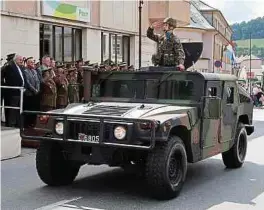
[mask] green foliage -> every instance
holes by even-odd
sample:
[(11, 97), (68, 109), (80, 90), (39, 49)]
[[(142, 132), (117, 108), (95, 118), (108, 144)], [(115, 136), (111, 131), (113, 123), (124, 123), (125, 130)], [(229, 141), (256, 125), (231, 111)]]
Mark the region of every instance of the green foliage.
[(242, 40), (249, 39), (250, 37), (250, 32), (251, 34), (251, 38), (254, 39), (259, 39), (264, 38), (264, 17), (258, 17), (260, 18), (253, 19), (247, 22), (244, 21), (240, 23), (236, 23), (231, 26), (233, 30), (233, 34), (232, 39), (235, 40)]
[[(264, 58), (264, 39), (252, 39), (251, 44), (251, 53), (256, 56), (260, 58)], [(247, 39), (249, 40), (240, 40), (236, 41), (236, 55), (238, 56), (245, 55), (249, 55), (249, 45), (250, 47), (249, 41), (251, 40)]]
[(245, 55), (249, 55), (250, 40), (250, 32), (252, 41), (251, 44), (252, 48), (251, 49), (251, 53), (256, 56), (262, 58), (264, 58), (264, 17), (258, 17), (260, 18), (253, 19), (247, 22), (243, 21), (244, 22), (234, 24), (231, 26), (233, 30), (233, 32), (232, 39), (235, 40), (236, 45), (236, 55), (238, 56)]

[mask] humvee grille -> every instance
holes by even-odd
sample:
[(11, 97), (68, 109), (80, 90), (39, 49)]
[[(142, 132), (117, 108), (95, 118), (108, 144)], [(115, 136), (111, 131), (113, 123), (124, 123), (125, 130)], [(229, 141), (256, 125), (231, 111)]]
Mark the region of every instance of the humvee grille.
[[(100, 122), (79, 122), (75, 121), (73, 122), (69, 122), (68, 138), (73, 139), (78, 139), (78, 135), (79, 133), (83, 133), (87, 135), (95, 136), (99, 136), (100, 132)], [(109, 126), (105, 125), (104, 130), (104, 138), (108, 139), (109, 137)]]
[(99, 105), (94, 107), (93, 107), (89, 110), (84, 112), (83, 114), (101, 115), (107, 115), (120, 116), (125, 113), (129, 110), (135, 107), (121, 106), (109, 106)]

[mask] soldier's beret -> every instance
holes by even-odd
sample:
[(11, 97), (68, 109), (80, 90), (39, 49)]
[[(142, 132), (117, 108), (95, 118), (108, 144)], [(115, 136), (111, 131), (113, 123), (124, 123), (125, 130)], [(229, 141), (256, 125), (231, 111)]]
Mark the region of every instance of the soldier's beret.
[(123, 62), (119, 64), (120, 67), (124, 67), (128, 65), (127, 64), (126, 62)]
[(6, 59), (7, 61), (11, 60), (15, 57), (16, 53), (10, 53), (12, 54), (8, 54)]
[(69, 70), (67, 71), (71, 72), (76, 70), (76, 68), (72, 67), (71, 67), (67, 69)]
[(166, 23), (172, 27), (176, 28), (177, 24), (177, 21), (174, 19), (170, 17), (168, 17), (164, 19), (163, 23)]
[(25, 61), (26, 63), (29, 59), (33, 59), (33, 57), (29, 57), (25, 59)]
[(56, 64), (56, 68), (63, 68), (64, 66), (64, 64), (62, 63), (57, 62)]
[(43, 65), (42, 65), (39, 67), (40, 71), (43, 71), (41, 72), (49, 70), (49, 68)]
[(47, 67), (42, 69), (42, 73), (52, 70), (52, 68), (51, 67)]

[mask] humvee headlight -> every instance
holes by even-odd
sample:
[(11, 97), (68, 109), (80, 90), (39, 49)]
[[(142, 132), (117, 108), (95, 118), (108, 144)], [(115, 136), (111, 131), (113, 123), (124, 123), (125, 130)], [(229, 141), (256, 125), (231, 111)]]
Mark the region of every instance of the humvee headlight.
[(55, 125), (55, 130), (57, 134), (62, 135), (63, 133), (63, 129), (64, 125), (63, 122), (57, 122)]
[(126, 129), (122, 126), (117, 126), (114, 130), (114, 134), (115, 138), (119, 140), (123, 140), (126, 136)]

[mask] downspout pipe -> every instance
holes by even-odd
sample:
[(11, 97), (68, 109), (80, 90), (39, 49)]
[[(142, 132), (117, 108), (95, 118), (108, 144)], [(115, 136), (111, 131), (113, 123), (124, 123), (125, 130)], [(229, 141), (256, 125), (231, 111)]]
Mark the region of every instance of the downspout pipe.
[(220, 34), (219, 33), (218, 31), (214, 36), (213, 49), (213, 73), (215, 73), (214, 66), (215, 68), (214, 62), (215, 48), (215, 37)]

